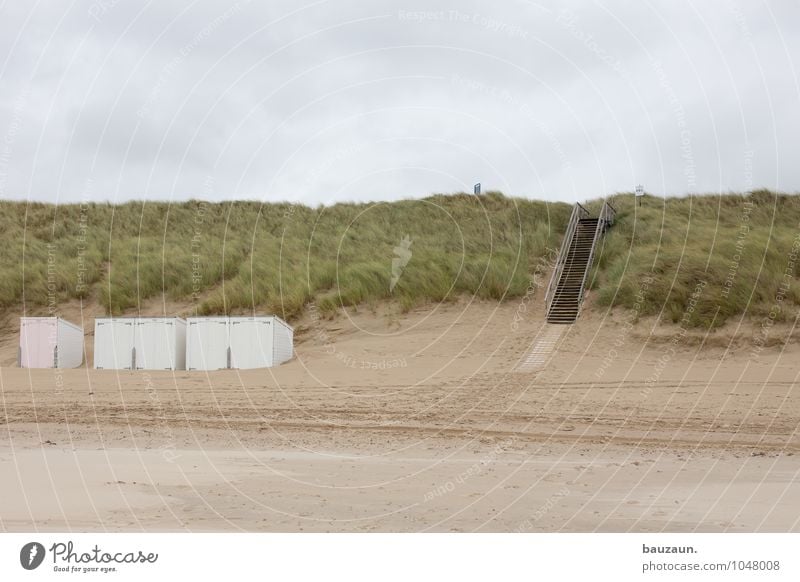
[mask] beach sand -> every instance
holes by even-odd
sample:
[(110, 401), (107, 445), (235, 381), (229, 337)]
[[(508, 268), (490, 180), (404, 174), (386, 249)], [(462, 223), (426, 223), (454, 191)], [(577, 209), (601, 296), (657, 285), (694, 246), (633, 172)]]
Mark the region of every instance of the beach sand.
[[(76, 370), (22, 370), (15, 367), (16, 336), (4, 334), (0, 347), (0, 531), (620, 531), (800, 531), (800, 458), (798, 377), (800, 350), (791, 330), (775, 324), (764, 333), (755, 320), (708, 333), (645, 321), (632, 322), (626, 314), (586, 309), (575, 326), (546, 326), (539, 296), (503, 304), (461, 301), (400, 314), (390, 306), (357, 310), (326, 321), (312, 312), (296, 325), (296, 359), (275, 369), (213, 372), (145, 372)], [(90, 310), (84, 309), (87, 346), (92, 346)]]

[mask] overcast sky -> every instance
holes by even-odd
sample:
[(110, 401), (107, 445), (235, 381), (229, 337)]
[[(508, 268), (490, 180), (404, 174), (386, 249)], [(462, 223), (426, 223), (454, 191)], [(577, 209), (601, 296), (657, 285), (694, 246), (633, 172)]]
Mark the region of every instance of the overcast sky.
[(136, 2), (125, 0), (72, 2), (5, 2), (0, 9), (0, 198), (58, 201), (198, 198), (288, 200), (314, 204), (345, 200), (386, 200), (473, 189), (473, 183), (527, 198), (574, 201), (632, 189), (640, 181), (653, 194), (741, 191), (759, 187), (800, 191), (800, 61), (800, 4), (792, 1), (614, 2), (544, 4), (522, 1), (394, 1)]

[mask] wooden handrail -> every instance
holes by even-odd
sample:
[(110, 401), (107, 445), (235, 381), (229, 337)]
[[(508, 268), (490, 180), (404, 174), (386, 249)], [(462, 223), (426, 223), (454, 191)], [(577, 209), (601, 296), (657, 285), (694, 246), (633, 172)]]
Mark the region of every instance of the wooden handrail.
[(606, 214), (609, 218), (606, 219), (607, 228), (608, 227), (614, 224), (616, 217), (617, 210), (609, 203), (606, 200), (601, 211), (601, 215)]
[(580, 289), (578, 308), (580, 310), (582, 304), (586, 281), (589, 272), (592, 266), (596, 245), (600, 237), (615, 221), (616, 211), (608, 202), (604, 202), (598, 220), (592, 245)]
[(552, 273), (545, 297), (546, 311), (548, 313), (553, 297), (554, 287), (557, 285), (563, 270), (566, 260), (567, 252), (575, 231), (580, 220), (589, 216), (589, 212), (579, 203), (575, 203), (567, 227), (558, 256), (557, 262)]

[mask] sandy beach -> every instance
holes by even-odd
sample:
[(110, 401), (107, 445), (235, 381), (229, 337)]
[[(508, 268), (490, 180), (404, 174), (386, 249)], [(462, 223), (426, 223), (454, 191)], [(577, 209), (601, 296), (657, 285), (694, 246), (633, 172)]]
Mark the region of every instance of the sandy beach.
[[(790, 328), (772, 327), (762, 350), (757, 348), (758, 322), (748, 321), (708, 333), (630, 320), (624, 314), (587, 310), (575, 326), (547, 326), (538, 297), (503, 304), (462, 301), (400, 314), (389, 307), (359, 310), (328, 321), (311, 312), (297, 326), (296, 359), (275, 369), (213, 372), (122, 372), (89, 370), (24, 370), (16, 368), (13, 338), (0, 342), (0, 529), (7, 531), (535, 531), (800, 531), (800, 453), (797, 363), (800, 350)], [(90, 331), (91, 309), (72, 313)], [(90, 362), (92, 336), (86, 336)]]

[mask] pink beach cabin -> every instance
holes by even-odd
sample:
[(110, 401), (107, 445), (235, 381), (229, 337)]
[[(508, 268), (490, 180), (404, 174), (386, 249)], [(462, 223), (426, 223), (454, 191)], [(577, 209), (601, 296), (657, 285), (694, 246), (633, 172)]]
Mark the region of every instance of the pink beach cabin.
[(54, 317), (21, 317), (20, 325), (19, 365), (23, 368), (75, 368), (81, 366), (83, 359), (83, 329), (60, 318)]

